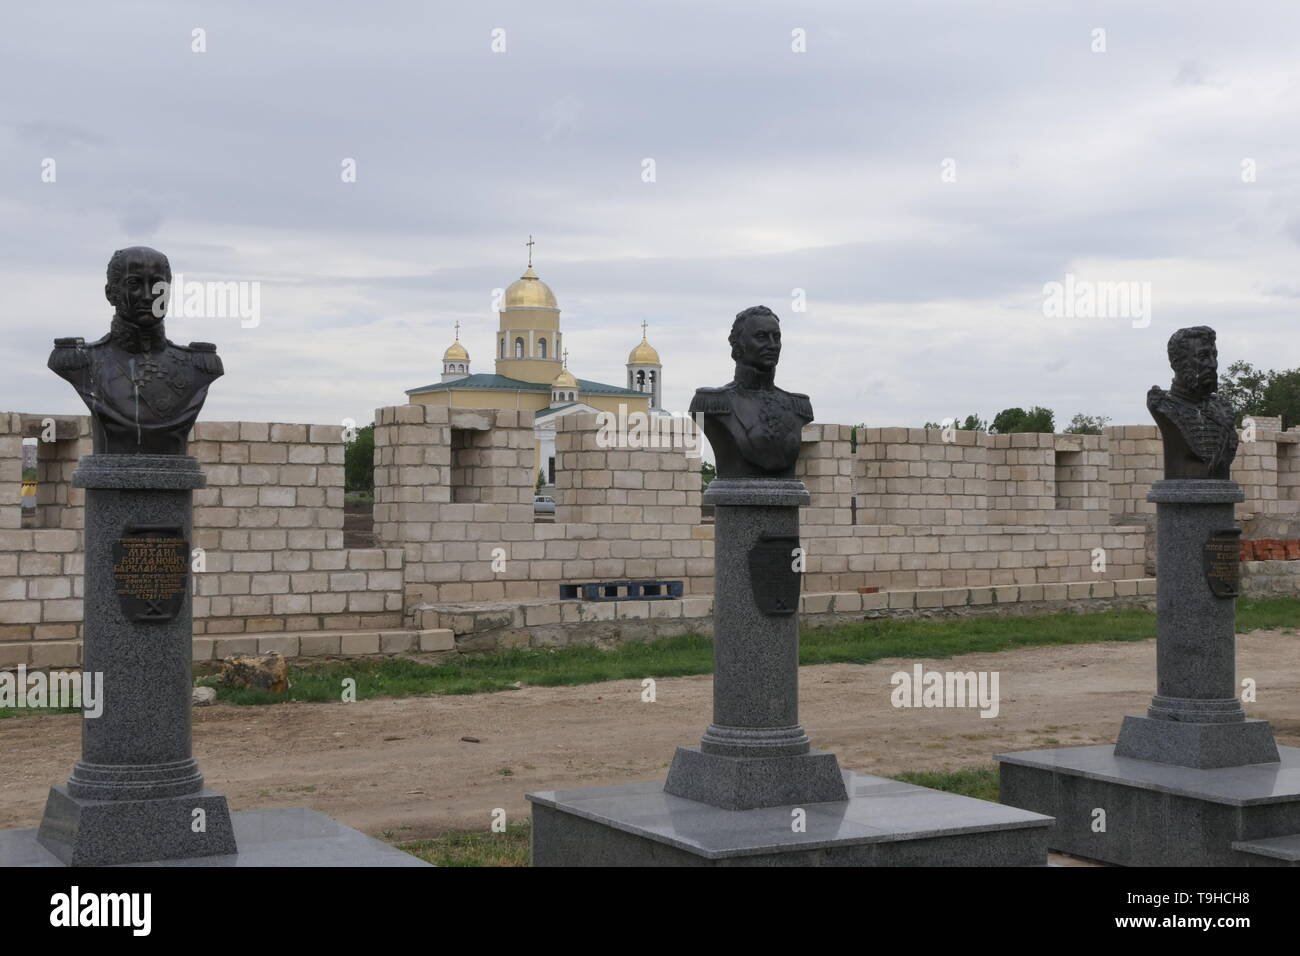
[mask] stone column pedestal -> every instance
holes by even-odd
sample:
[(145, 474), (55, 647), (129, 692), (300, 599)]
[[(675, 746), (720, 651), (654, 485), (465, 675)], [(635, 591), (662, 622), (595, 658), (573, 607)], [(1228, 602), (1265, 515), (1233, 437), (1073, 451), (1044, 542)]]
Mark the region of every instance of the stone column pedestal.
[(798, 718), (798, 612), (801, 575), (793, 569), (799, 544), (799, 508), (811, 500), (802, 481), (792, 479), (715, 479), (702, 499), (715, 507), (714, 686), (714, 718), (698, 746), (678, 748), (664, 788), (666, 793), (733, 810), (848, 799), (843, 776), (833, 753), (813, 751)]
[(1235, 666), (1235, 598), (1238, 592), (1239, 531), (1234, 526), (1233, 504), (1244, 500), (1244, 493), (1234, 480), (1168, 479), (1155, 482), (1146, 499), (1157, 504), (1157, 691), (1146, 716), (1126, 716), (1115, 749), (1116, 756), (1203, 769), (1240, 766), (1280, 760), (1269, 722), (1247, 719), (1237, 694)]
[(72, 477), (74, 486), (86, 489), (83, 674), (103, 675), (102, 715), (82, 718), (83, 751), (66, 785), (52, 787), (37, 840), (66, 864), (104, 865), (235, 853), (236, 846), (225, 796), (206, 788), (191, 749), (192, 613), (190, 570), (193, 490), (206, 483), (197, 459), (186, 455), (85, 455)]

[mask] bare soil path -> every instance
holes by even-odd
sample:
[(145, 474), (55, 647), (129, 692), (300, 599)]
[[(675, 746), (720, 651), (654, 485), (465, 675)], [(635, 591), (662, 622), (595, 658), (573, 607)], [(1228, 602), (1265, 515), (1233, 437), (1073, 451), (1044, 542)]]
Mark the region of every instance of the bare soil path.
[[(677, 745), (697, 742), (710, 717), (711, 676), (658, 679), (656, 703), (642, 703), (640, 682), (627, 680), (573, 687), (530, 687), (503, 693), (329, 704), (295, 703), (256, 707), (213, 706), (194, 712), (194, 748), (209, 785), (227, 794), (233, 810), (304, 804), (373, 835), (408, 840), (451, 829), (487, 828), (493, 808), (504, 807), (510, 820), (526, 819), (525, 791), (662, 779)], [(1000, 672), (1001, 708), (997, 718), (980, 718), (976, 709), (896, 709), (890, 703), (892, 673), (912, 669), (915, 659), (801, 667), (801, 717), (816, 747), (835, 751), (844, 768), (887, 775), (906, 770), (952, 770), (988, 764), (994, 752), (1113, 742), (1123, 714), (1144, 712), (1154, 688), (1155, 642), (1045, 647), (921, 662), (930, 670)], [(38, 825), (49, 784), (64, 782), (79, 751), (79, 716), (43, 715), (0, 720), (0, 829)], [(1260, 702), (1246, 705), (1249, 715), (1271, 720), (1279, 743), (1300, 747), (1300, 638), (1273, 630), (1238, 635), (1238, 675), (1256, 679)]]

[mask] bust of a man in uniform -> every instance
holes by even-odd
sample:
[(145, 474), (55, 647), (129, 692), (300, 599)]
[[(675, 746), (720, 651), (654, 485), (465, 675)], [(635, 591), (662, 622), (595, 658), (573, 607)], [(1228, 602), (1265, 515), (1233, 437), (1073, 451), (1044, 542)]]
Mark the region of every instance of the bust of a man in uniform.
[(172, 275), (167, 257), (154, 249), (136, 246), (116, 251), (108, 263), (105, 295), (115, 310), (109, 334), (88, 346), (81, 337), (57, 339), (47, 366), (74, 386), (91, 413), (94, 454), (185, 454), (188, 434), (202, 409), (210, 383), (224, 373), (213, 344), (193, 341), (187, 348), (166, 340), (163, 322)]
[(814, 419), (808, 395), (784, 391), (773, 384), (781, 349), (779, 318), (765, 306), (754, 306), (737, 314), (729, 338), (736, 366), (733, 382), (720, 387), (698, 388), (690, 406), (691, 414), (703, 414), (703, 427), (714, 452), (718, 478), (792, 478), (800, 448), (802, 427)]
[(1167, 479), (1197, 478), (1228, 479), (1238, 443), (1233, 412), (1228, 403), (1216, 395), (1218, 384), (1216, 333), (1206, 325), (1177, 330), (1168, 341), (1168, 357), (1175, 376), (1169, 391), (1153, 386), (1147, 394), (1147, 407), (1160, 429), (1164, 448), (1165, 475)]

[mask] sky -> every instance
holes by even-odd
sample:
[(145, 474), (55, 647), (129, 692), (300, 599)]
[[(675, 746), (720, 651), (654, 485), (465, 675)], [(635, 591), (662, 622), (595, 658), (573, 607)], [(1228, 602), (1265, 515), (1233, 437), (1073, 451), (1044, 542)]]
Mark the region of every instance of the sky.
[[(204, 419), (369, 423), (376, 407), (405, 403), (404, 390), (436, 381), (457, 320), (475, 372), (492, 372), (493, 294), (521, 274), (532, 234), (535, 270), (555, 291), (574, 373), (618, 385), (643, 320), (664, 364), (664, 406), (684, 411), (695, 388), (731, 380), (727, 333), (738, 310), (763, 303), (780, 315), (785, 344), (777, 384), (810, 395), (818, 422), (902, 426), (1040, 404), (1055, 410), (1058, 430), (1077, 412), (1143, 425), (1145, 390), (1170, 379), (1164, 345), (1174, 328), (1205, 323), (1218, 329), (1221, 367), (1238, 358), (1269, 369), (1299, 367), (1300, 5), (1293, 2), (1110, 2), (675, 2), (130, 2), (112, 3), (8, 4), (0, 33), (0, 410), (58, 414), (85, 413), (73, 390), (44, 367), (54, 336), (101, 337), (111, 318), (102, 276), (112, 250), (137, 243), (160, 248), (188, 281), (258, 283), (260, 311), (256, 325), (233, 316), (169, 317), (169, 338), (216, 342), (227, 372), (210, 390)], [(1048, 309), (1046, 289), (1072, 275), (1075, 285), (1126, 282), (1151, 307), (1111, 316)]]

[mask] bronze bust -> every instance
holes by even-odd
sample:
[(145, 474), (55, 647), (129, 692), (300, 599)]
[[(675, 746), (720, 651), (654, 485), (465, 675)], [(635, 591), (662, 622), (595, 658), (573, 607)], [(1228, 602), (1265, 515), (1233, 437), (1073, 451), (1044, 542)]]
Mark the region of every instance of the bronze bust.
[(1238, 444), (1232, 407), (1216, 395), (1218, 387), (1216, 333), (1206, 325), (1176, 330), (1168, 341), (1168, 357), (1175, 376), (1169, 391), (1153, 386), (1147, 394), (1147, 407), (1159, 427), (1163, 442), (1166, 479), (1229, 479)]
[(716, 455), (717, 478), (792, 478), (800, 448), (802, 427), (814, 419), (808, 395), (784, 391), (773, 384), (781, 349), (781, 336), (778, 317), (765, 306), (755, 306), (737, 314), (729, 337), (736, 366), (734, 380), (725, 386), (698, 388), (690, 406), (691, 414), (702, 413), (704, 431)]
[(166, 340), (163, 322), (172, 275), (167, 257), (154, 249), (136, 246), (116, 251), (108, 263), (105, 295), (115, 309), (109, 334), (89, 345), (81, 338), (57, 338), (47, 366), (74, 386), (91, 413), (94, 454), (185, 454), (189, 433), (200, 412), (210, 384), (224, 372), (214, 344), (193, 341), (187, 348)]

